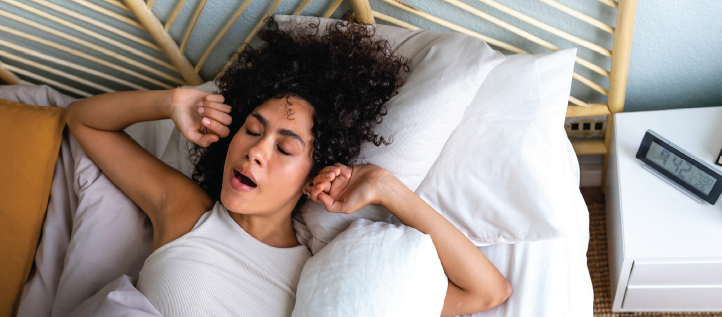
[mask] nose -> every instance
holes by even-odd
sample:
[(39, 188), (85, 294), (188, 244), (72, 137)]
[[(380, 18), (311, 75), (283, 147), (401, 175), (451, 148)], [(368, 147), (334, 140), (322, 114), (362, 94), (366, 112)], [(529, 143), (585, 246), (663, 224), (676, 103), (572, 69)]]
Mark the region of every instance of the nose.
[(246, 157), (250, 162), (257, 164), (261, 167), (265, 167), (266, 163), (266, 159), (268, 154), (268, 150), (269, 146), (266, 139), (261, 139), (254, 145), (250, 148)]

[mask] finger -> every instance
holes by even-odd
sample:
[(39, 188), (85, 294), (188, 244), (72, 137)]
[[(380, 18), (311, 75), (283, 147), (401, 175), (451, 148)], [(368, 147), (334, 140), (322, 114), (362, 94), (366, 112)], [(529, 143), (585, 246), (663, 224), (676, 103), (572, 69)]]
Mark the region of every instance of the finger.
[(323, 192), (323, 186), (320, 185), (322, 184), (315, 184), (314, 182), (314, 185), (310, 192), (310, 198), (314, 201), (319, 203), (323, 203), (318, 199), (318, 195)]
[(352, 172), (352, 168), (348, 166), (346, 166), (340, 163), (335, 163), (334, 166), (338, 168), (339, 168), (339, 172), (336, 174), (343, 176), (348, 179), (350, 178)]
[(337, 175), (333, 172), (328, 172), (324, 174), (320, 174), (313, 178), (313, 183), (316, 184), (320, 184), (326, 182), (331, 182), (335, 180), (336, 176)]
[(327, 211), (337, 213), (346, 213), (347, 205), (346, 203), (340, 201), (336, 201), (331, 197), (324, 193), (322, 193), (318, 196), (319, 198), (323, 204)]
[[(319, 182), (319, 186), (320, 184), (322, 187), (321, 191), (323, 192), (330, 193), (332, 185), (332, 181), (330, 180), (327, 181)], [(316, 184), (315, 182), (314, 184)]]
[(206, 100), (216, 102), (223, 103), (225, 99), (224, 99), (223, 95), (217, 94), (209, 94), (205, 96), (204, 96), (203, 100)]
[(316, 185), (313, 185), (319, 188), (319, 193), (322, 192), (330, 193), (332, 182), (330, 181), (325, 181), (323, 182), (319, 182), (318, 184), (314, 183)]
[(211, 134), (203, 134), (199, 132), (195, 131), (191, 131), (189, 134), (189, 140), (190, 140), (199, 145), (203, 147), (207, 147), (214, 142), (218, 141), (218, 136), (215, 136)]
[(210, 118), (223, 124), (227, 126), (231, 124), (233, 118), (229, 114), (209, 107), (198, 107), (198, 111), (201, 116)]
[(212, 108), (226, 113), (230, 113), (232, 109), (231, 110), (231, 106), (222, 103), (209, 101), (203, 101), (199, 103), (199, 107), (201, 107)]
[(332, 166), (328, 166), (319, 171), (319, 173), (314, 178), (314, 183), (320, 183), (323, 181), (331, 181), (335, 180), (338, 175), (340, 174), (340, 170), (338, 167)]
[(332, 166), (326, 166), (318, 172), (318, 175), (327, 174), (325, 173), (331, 172), (337, 169), (338, 169), (338, 167)]
[(229, 135), (230, 131), (228, 127), (212, 119), (206, 117), (201, 120), (203, 125), (211, 130), (221, 137), (226, 137)]

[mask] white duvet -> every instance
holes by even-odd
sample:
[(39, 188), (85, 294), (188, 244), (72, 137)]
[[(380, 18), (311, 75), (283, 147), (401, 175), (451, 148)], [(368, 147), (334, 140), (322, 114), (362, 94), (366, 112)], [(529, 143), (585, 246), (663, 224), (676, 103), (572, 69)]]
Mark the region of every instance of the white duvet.
[[(96, 196), (84, 198), (83, 193), (113, 186), (79, 147), (71, 148), (72, 139), (65, 130), (53, 180), (48, 210), (35, 260), (35, 268), (25, 287), (18, 316), (161, 316), (133, 284), (147, 252), (143, 236), (124, 235), (124, 239), (136, 239), (134, 243), (117, 244), (136, 246), (127, 250), (109, 249), (101, 243), (93, 243), (89, 240), (81, 244), (72, 244), (71, 237), (78, 234), (86, 217), (114, 214), (118, 216), (112, 223), (113, 234), (123, 235), (123, 226), (137, 226), (138, 221), (146, 221), (143, 214), (132, 202)], [(495, 308), (472, 316), (593, 316), (593, 291), (586, 261), (586, 254), (589, 238), (588, 211), (580, 194), (569, 198), (577, 207), (567, 218), (569, 228), (566, 236), (558, 239), (515, 244), (498, 244), (479, 248), (511, 283), (514, 292), (506, 302)], [(0, 86), (0, 98), (33, 105), (66, 107), (72, 100), (45, 86)], [(160, 158), (166, 153), (168, 141), (174, 128), (172, 122), (166, 120), (135, 124), (126, 131), (145, 148)], [(579, 171), (575, 154), (569, 144), (568, 149), (568, 165), (578, 181)], [(188, 167), (165, 156), (163, 161), (188, 174)], [(69, 257), (70, 253), (89, 255), (78, 258)], [(182, 135), (180, 141), (171, 146), (183, 146)], [(103, 254), (111, 257), (92, 257), (93, 254)], [(100, 229), (91, 234), (105, 234)], [(142, 232), (148, 235), (149, 227)]]

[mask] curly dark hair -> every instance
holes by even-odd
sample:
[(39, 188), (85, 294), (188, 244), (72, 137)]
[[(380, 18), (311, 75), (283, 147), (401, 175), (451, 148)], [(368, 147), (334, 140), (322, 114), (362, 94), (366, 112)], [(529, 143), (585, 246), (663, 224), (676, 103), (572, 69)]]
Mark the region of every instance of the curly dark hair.
[[(374, 125), (381, 123), (386, 111), (384, 105), (404, 82), (401, 71), (410, 72), (410, 62), (407, 58), (391, 54), (391, 47), (388, 41), (374, 37), (374, 29), (361, 24), (344, 21), (335, 21), (327, 24), (326, 32), (320, 32), (320, 23), (310, 23), (308, 31), (294, 30), (287, 32), (279, 30), (277, 22), (270, 18), (266, 28), (257, 34), (265, 43), (258, 48), (248, 46), (235, 56), (235, 61), (219, 79), (220, 92), (231, 107), (232, 122), (229, 128), (230, 134), (206, 148), (195, 145), (190, 154), (192, 162), (197, 162), (192, 177), (210, 196), (215, 201), (220, 200), (225, 160), (231, 141), (252, 111), (268, 99), (295, 96), (305, 100), (313, 107), (313, 165), (306, 179), (316, 174), (324, 167), (338, 162), (350, 166), (358, 156), (363, 141), (373, 142), (376, 146), (388, 144), (392, 141), (373, 132)], [(293, 210), (295, 214), (307, 200), (303, 194)]]

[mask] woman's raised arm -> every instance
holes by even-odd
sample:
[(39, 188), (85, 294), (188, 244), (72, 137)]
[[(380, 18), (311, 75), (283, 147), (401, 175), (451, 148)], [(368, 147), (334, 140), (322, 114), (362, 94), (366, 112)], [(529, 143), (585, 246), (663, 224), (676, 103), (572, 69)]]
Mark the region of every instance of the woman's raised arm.
[[(67, 107), (66, 118), (70, 131), (88, 155), (112, 182), (120, 189), (148, 215), (154, 227), (153, 250), (190, 230), (197, 219), (195, 213), (189, 215), (188, 210), (197, 210), (201, 213), (212, 208), (213, 203), (204, 191), (189, 178), (152, 155), (122, 130), (137, 122), (172, 118), (181, 131), (192, 130), (194, 120), (199, 127), (202, 116), (195, 112), (197, 118), (193, 118), (192, 112), (197, 111), (199, 103), (204, 102), (207, 117), (225, 121), (231, 118), (220, 115), (220, 111), (212, 108), (229, 107), (220, 103), (223, 97), (192, 89), (163, 91), (148, 91), (118, 92), (99, 95), (76, 101)], [(228, 128), (214, 119), (210, 128), (220, 132), (216, 135), (212, 133), (203, 134), (195, 130), (197, 136), (184, 132), (187, 139), (206, 146), (216, 139)], [(168, 210), (173, 211), (173, 215), (169, 216)]]
[(374, 165), (359, 165), (348, 167), (338, 164), (324, 168), (313, 180), (313, 186), (310, 190), (311, 199), (324, 204), (328, 212), (351, 213), (369, 204), (380, 204), (406, 225), (414, 228), (431, 237), (449, 282), (441, 316), (452, 316), (470, 314), (490, 309), (504, 302), (510, 295), (512, 290), (508, 281), (472, 242), (447, 220), (388, 171)]
[(445, 272), (450, 281), (441, 316), (452, 316), (469, 314), (490, 309), (504, 302), (510, 295), (512, 290), (510, 284), (498, 270), (471, 241), (454, 226), (417, 195), (409, 189), (395, 177), (389, 173), (380, 182), (385, 189), (382, 193), (381, 204), (403, 223), (431, 236)]

